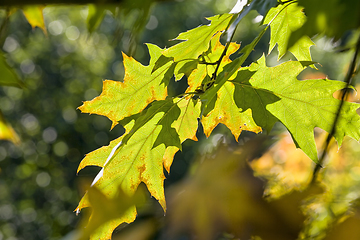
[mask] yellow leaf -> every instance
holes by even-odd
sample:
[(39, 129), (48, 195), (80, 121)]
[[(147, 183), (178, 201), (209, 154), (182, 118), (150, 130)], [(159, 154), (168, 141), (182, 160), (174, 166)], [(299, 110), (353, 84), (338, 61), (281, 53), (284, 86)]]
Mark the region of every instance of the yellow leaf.
[(38, 27), (42, 29), (45, 34), (47, 34), (47, 31), (45, 26), (43, 14), (43, 10), (45, 6), (39, 5), (27, 5), (29, 6), (24, 6), (23, 5), (22, 10), (29, 23), (32, 27), (33, 28)]
[(0, 111), (0, 139), (4, 140), (8, 140), (14, 143), (14, 144), (18, 144), (20, 143), (20, 139), (19, 137), (11, 126), (11, 125), (7, 123), (3, 117), (2, 113)]

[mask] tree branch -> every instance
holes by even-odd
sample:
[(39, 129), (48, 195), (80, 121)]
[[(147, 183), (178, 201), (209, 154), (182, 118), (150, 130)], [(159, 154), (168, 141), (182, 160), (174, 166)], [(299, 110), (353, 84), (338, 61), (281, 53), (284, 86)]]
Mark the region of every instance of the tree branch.
[[(55, 4), (64, 5), (76, 5), (93, 4), (97, 4), (101, 5), (108, 4), (118, 4), (130, 2), (127, 0), (1, 0), (0, 3), (0, 7), (16, 6), (27, 5), (51, 5)], [(161, 2), (174, 1), (172, 0), (149, 0), (148, 1), (157, 2)]]
[(342, 93), (341, 100), (333, 125), (332, 129), (328, 136), (324, 145), (322, 154), (319, 160), (319, 164), (315, 166), (311, 183), (314, 183), (318, 174), (319, 170), (322, 168), (322, 164), (326, 156), (330, 143), (331, 139), (334, 135), (336, 130), (336, 127), (340, 114), (343, 104), (346, 99), (349, 92), (349, 88), (351, 83), (352, 78), (355, 74), (355, 67), (357, 63), (357, 59), (360, 52), (360, 35), (359, 37), (355, 48), (355, 52), (353, 58), (353, 59), (349, 68), (346, 76), (344, 80), (346, 84), (346, 86), (343, 92)]

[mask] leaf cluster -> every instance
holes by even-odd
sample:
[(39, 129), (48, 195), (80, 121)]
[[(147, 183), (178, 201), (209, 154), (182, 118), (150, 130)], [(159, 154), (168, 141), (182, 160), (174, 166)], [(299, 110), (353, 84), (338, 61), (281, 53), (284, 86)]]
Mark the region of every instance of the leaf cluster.
[[(306, 5), (307, 1), (289, 1), (279, 4), (274, 1), (268, 1), (266, 5), (259, 1), (253, 0), (249, 5), (241, 6), (230, 13), (218, 15), (208, 18), (211, 23), (182, 33), (175, 39), (181, 41), (170, 48), (162, 49), (154, 45), (148, 44), (150, 59), (149, 65), (145, 66), (123, 53), (125, 76), (123, 81), (104, 80), (102, 94), (90, 101), (86, 101), (79, 109), (84, 113), (96, 114), (108, 117), (112, 122), (112, 127), (120, 123), (126, 130), (125, 134), (114, 140), (110, 144), (87, 155), (80, 164), (78, 171), (87, 166), (98, 166), (102, 168), (91, 185), (109, 198), (114, 197), (119, 188), (129, 196), (134, 195), (140, 183), (144, 183), (152, 196), (158, 201), (166, 213), (166, 204), (164, 192), (164, 168), (169, 172), (175, 153), (182, 148), (181, 144), (188, 139), (196, 140), (199, 119), (206, 136), (210, 136), (214, 128), (221, 123), (228, 127), (237, 140), (243, 130), (259, 133), (265, 129), (268, 133), (276, 122), (280, 122), (288, 129), (295, 144), (299, 148), (315, 163), (319, 163), (314, 137), (314, 128), (318, 127), (330, 133), (336, 120), (335, 130), (333, 134), (340, 147), (345, 136), (349, 136), (358, 141), (360, 137), (360, 118), (356, 111), (358, 104), (341, 101), (333, 97), (334, 92), (349, 87), (347, 83), (326, 79), (297, 80), (298, 75), (306, 68), (315, 66), (310, 54), (310, 48), (313, 44), (311, 36), (322, 31), (330, 36), (338, 37), (343, 33), (337, 28), (328, 32), (327, 21), (315, 30), (306, 27), (317, 17), (322, 16)], [(270, 28), (271, 32), (269, 51), (277, 44), (280, 58), (289, 50), (297, 60), (285, 62), (275, 67), (268, 67), (264, 55), (248, 67), (243, 64), (264, 34)], [(241, 47), (231, 40), (237, 25), (248, 12), (254, 9), (264, 15), (263, 26), (258, 36), (249, 44)], [(135, 206), (121, 218), (111, 219), (110, 227), (95, 231), (96, 238), (107, 239), (116, 226), (124, 222), (131, 222), (137, 214)], [(174, 76), (175, 81), (187, 81), (188, 87), (184, 93), (176, 96), (169, 96), (167, 86)], [(87, 192), (80, 202), (77, 211), (92, 205)], [(228, 34), (225, 44), (221, 44), (221, 36)], [(358, 26), (348, 25), (349, 30)], [(331, 13), (325, 11), (325, 18)]]

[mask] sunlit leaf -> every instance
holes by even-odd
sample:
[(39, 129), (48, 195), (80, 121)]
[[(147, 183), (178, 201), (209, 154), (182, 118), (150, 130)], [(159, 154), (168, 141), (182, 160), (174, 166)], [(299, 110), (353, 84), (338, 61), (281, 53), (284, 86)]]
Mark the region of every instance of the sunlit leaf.
[(304, 36), (296, 41), (296, 43), (288, 49), (288, 42), (292, 32), (296, 31), (298, 29), (305, 23), (306, 19), (301, 7), (294, 3), (289, 4), (279, 5), (278, 7), (271, 9), (264, 19), (264, 23), (266, 24), (270, 23), (271, 33), (269, 49), (269, 53), (274, 48), (276, 43), (278, 44), (278, 49), (279, 53), (278, 58), (280, 58), (289, 50), (300, 61), (311, 61), (310, 48), (314, 44), (308, 36)]
[(187, 59), (197, 59), (199, 55), (206, 51), (208, 49), (210, 41), (217, 32), (225, 30), (228, 26), (229, 23), (232, 18), (233, 14), (224, 14), (206, 18), (212, 22), (208, 25), (201, 26), (181, 34), (173, 40), (185, 40), (163, 51), (163, 54), (167, 57), (173, 57), (176, 62)]
[[(181, 149), (179, 136), (175, 128), (172, 127), (173, 122), (180, 117), (181, 113), (178, 104), (181, 99), (169, 99), (155, 102), (138, 117), (134, 120), (124, 126), (128, 133), (111, 142), (109, 146), (101, 148), (87, 155), (82, 161), (78, 169), (78, 171), (87, 166), (93, 165), (102, 167), (102, 168), (92, 185), (96, 187), (106, 196), (110, 198), (116, 194), (116, 188), (120, 188), (128, 195), (133, 195), (141, 182), (144, 182), (152, 196), (157, 199), (165, 212), (166, 208), (163, 183), (165, 179), (163, 169), (163, 157), (167, 146), (174, 146)], [(91, 205), (86, 194), (79, 203), (78, 210)], [(123, 217), (129, 219), (136, 213), (135, 209)]]
[[(181, 112), (177, 120), (174, 121), (171, 126), (176, 129), (179, 135), (180, 142), (183, 143), (187, 139), (191, 139), (197, 142), (196, 133), (198, 126), (198, 118), (200, 114), (200, 103), (188, 97), (177, 102), (178, 107), (180, 108)], [(174, 154), (180, 149), (175, 146), (169, 146), (165, 151), (163, 159), (165, 169), (170, 173), (170, 168), (173, 161)]]
[(276, 0), (256, 0), (248, 1), (238, 0), (237, 4), (233, 8), (230, 13), (239, 13), (237, 18), (234, 21), (229, 28), (227, 32), (228, 36), (227, 37), (228, 41), (230, 40), (231, 36), (236, 29), (236, 27), (243, 18), (252, 10), (256, 10), (260, 15), (265, 16), (268, 12), (271, 9), (277, 5), (278, 5), (278, 1)]
[[(297, 76), (304, 68), (304, 62), (290, 61), (274, 67), (266, 67), (264, 55), (258, 62), (251, 65), (250, 71), (256, 71), (249, 80), (244, 80), (241, 74), (249, 69), (241, 69), (238, 74), (238, 77), (232, 81), (235, 85), (235, 101), (238, 106), (244, 110), (251, 108), (253, 112), (253, 117), (257, 125), (264, 127), (269, 130), (278, 118), (287, 128), (290, 132), (297, 147), (301, 148), (313, 161), (317, 162), (318, 158), (313, 133), (315, 127), (319, 127), (330, 133), (340, 104), (340, 100), (333, 98), (333, 93), (346, 87), (346, 83), (324, 79), (297, 81)], [(360, 118), (356, 111), (359, 105), (354, 103), (344, 102), (336, 127), (334, 136), (340, 146), (345, 135), (349, 136), (357, 140), (360, 138)], [(312, 63), (305, 63), (305, 66)]]
[(250, 55), (254, 48), (260, 40), (267, 30), (269, 25), (264, 28), (254, 40), (249, 44), (243, 47), (240, 52), (242, 55), (230, 63), (224, 66), (222, 71), (217, 76), (215, 84), (202, 95), (201, 94), (202, 106), (202, 113), (206, 116), (210, 111), (214, 109), (215, 103), (217, 99), (217, 93), (222, 86), (238, 71), (249, 55)]
[(14, 144), (18, 144), (20, 143), (20, 139), (19, 137), (9, 123), (6, 122), (0, 110), (0, 139), (3, 140), (7, 140), (13, 142)]
[(149, 66), (144, 66), (132, 58), (124, 54), (123, 53), (125, 72), (124, 82), (108, 80), (105, 80), (103, 86), (103, 91), (100, 96), (97, 97), (91, 101), (84, 102), (84, 103), (79, 109), (83, 112), (107, 116), (112, 121), (112, 127), (114, 127), (118, 122), (124, 118), (140, 112), (150, 103), (155, 100), (163, 100), (167, 95), (167, 90), (166, 86), (173, 73), (173, 65), (169, 63), (160, 68), (156, 72), (151, 72), (156, 61), (161, 55), (161, 49), (154, 45), (148, 44), (148, 46), (151, 58)]
[[(220, 123), (225, 124), (231, 131), (237, 140), (242, 130), (257, 132), (261, 131), (261, 128), (257, 126), (252, 119), (251, 114), (251, 110), (246, 112), (241, 113), (241, 109), (237, 107), (233, 99), (234, 86), (231, 82), (227, 82), (217, 91), (217, 98), (213, 110), (208, 113), (207, 115), (202, 117), (201, 122), (204, 128), (204, 132), (207, 137), (209, 137), (213, 129)], [(188, 79), (189, 88), (186, 90), (193, 93), (201, 84), (203, 79), (210, 75), (210, 77), (214, 73), (216, 66), (203, 64), (191, 73)], [(205, 62), (214, 62), (219, 59), (225, 48), (219, 41), (220, 34), (217, 34), (211, 41), (212, 50), (204, 56)], [(231, 43), (219, 67), (218, 71), (221, 72), (225, 65), (231, 62), (230, 55), (237, 51), (240, 46), (235, 43)]]

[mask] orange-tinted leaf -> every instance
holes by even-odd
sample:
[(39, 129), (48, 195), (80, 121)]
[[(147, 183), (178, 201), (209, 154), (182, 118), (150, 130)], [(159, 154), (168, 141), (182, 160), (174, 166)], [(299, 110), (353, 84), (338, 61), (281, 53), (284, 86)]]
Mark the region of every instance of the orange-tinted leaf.
[[(237, 140), (242, 130), (252, 131), (257, 133), (261, 131), (261, 128), (256, 125), (253, 120), (251, 115), (251, 111), (239, 112), (241, 111), (234, 102), (234, 85), (230, 82), (226, 82), (219, 90), (217, 93), (217, 98), (214, 109), (201, 119), (204, 128), (204, 132), (208, 138), (213, 130), (219, 123), (225, 124), (231, 131)], [(199, 64), (198, 68), (193, 71), (188, 78), (189, 87), (186, 92), (194, 92), (202, 83), (204, 78), (208, 76), (212, 76), (213, 72), (215, 71), (216, 65)], [(219, 41), (220, 35), (219, 33), (212, 38), (210, 46), (212, 47), (209, 52), (204, 57), (205, 62), (212, 63), (218, 61), (225, 48)], [(236, 52), (239, 48), (241, 46), (235, 43), (231, 43), (219, 67), (218, 72), (221, 72), (225, 65), (231, 62), (229, 58), (232, 53)]]

